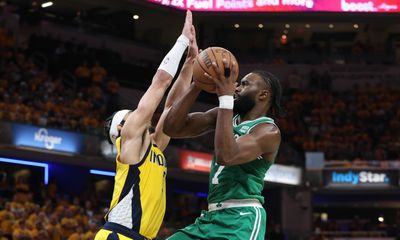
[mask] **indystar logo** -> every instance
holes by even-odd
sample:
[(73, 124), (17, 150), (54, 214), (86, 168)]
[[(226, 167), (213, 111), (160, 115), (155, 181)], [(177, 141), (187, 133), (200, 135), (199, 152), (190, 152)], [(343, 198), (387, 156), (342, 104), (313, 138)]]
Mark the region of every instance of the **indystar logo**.
[(47, 129), (43, 128), (42, 128), (35, 132), (34, 139), (35, 141), (39, 142), (43, 142), (46, 149), (52, 150), (55, 146), (57, 144), (61, 144), (62, 140), (62, 138), (61, 137), (53, 136), (49, 136), (48, 133)]
[(374, 184), (379, 183), (389, 183), (389, 179), (387, 175), (384, 173), (376, 173), (369, 171), (362, 171), (358, 173), (355, 173), (351, 171), (344, 173), (339, 173), (334, 171), (333, 173), (332, 171), (332, 182), (335, 183), (349, 183), (353, 185), (363, 184), (374, 183)]

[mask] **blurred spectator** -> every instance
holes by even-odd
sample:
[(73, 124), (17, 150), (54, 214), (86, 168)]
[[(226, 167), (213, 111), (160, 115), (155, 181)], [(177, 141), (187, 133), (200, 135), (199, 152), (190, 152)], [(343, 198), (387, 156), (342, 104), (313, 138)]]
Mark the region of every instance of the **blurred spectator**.
[(287, 87), (290, 92), (289, 92), (290, 94), (299, 90), (303, 88), (302, 83), (303, 85), (303, 81), (304, 82), (302, 78), (298, 72), (297, 69), (294, 69), (289, 75), (287, 81)]
[(107, 71), (102, 67), (98, 61), (97, 60), (91, 70), (92, 75), (92, 79), (93, 83), (97, 84), (101, 84), (104, 79), (107, 75)]
[(75, 69), (75, 74), (78, 79), (78, 84), (83, 87), (87, 87), (90, 85), (91, 79), (91, 71), (88, 66), (86, 61), (85, 60), (82, 64)]

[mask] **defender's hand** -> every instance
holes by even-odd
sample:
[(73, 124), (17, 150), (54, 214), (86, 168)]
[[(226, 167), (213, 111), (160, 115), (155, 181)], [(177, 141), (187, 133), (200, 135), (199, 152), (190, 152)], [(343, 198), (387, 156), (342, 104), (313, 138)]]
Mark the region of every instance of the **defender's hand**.
[(191, 28), (193, 24), (192, 21), (192, 12), (189, 10), (187, 10), (186, 15), (185, 21), (182, 32), (182, 35), (186, 36), (191, 42), (193, 39), (193, 35), (191, 31)]
[(190, 43), (189, 50), (188, 49), (188, 54), (187, 58), (194, 60), (197, 56), (199, 52), (199, 51), (196, 39), (196, 34), (195, 27), (192, 25), (191, 29), (191, 33), (193, 37), (193, 39)]

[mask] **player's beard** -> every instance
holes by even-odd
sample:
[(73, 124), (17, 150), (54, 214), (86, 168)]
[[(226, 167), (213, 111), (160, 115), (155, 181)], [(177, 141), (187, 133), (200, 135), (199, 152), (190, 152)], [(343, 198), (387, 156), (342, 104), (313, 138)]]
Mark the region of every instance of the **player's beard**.
[(255, 106), (255, 101), (253, 96), (250, 95), (252, 94), (248, 94), (243, 96), (238, 96), (234, 103), (234, 107), (233, 110), (235, 114), (239, 114), (242, 118), (243, 117)]

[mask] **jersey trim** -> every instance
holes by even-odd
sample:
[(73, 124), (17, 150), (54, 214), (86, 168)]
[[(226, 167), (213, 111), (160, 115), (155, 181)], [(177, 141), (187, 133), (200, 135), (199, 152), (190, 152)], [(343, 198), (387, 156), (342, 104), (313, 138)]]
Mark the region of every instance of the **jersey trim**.
[[(122, 143), (120, 143), (120, 147), (117, 158), (116, 157), (116, 162), (117, 160), (119, 164), (134, 166), (138, 166), (137, 167), (141, 166), (143, 162), (144, 162), (147, 157), (147, 154), (148, 156), (150, 150), (151, 150), (152, 145), (153, 145), (151, 141), (150, 142), (146, 151), (142, 158), (139, 162), (134, 164), (130, 164), (124, 163), (120, 161), (120, 153), (122, 149)], [(121, 138), (120, 136), (119, 139)]]
[(274, 124), (272, 125), (277, 126), (274, 122), (270, 122), (269, 121), (265, 122), (260, 122), (256, 124), (255, 124), (247, 130), (247, 133), (250, 133), (252, 129), (260, 124)]
[(110, 231), (119, 233), (129, 238), (137, 240), (146, 240), (146, 238), (142, 235), (137, 232), (131, 230), (131, 229), (125, 227), (125, 226), (115, 223), (111, 222), (107, 222), (103, 225), (102, 229), (104, 229)]
[[(276, 125), (274, 120), (272, 118), (264, 116), (251, 120), (247, 120), (243, 122), (239, 123), (238, 123), (240, 115), (235, 115), (233, 118), (233, 125), (234, 127), (238, 127), (240, 125), (248, 123), (255, 121), (259, 121), (264, 120), (266, 124), (267, 123), (268, 123)], [(263, 122), (259, 122), (254, 125), (258, 125), (260, 123), (265, 123)]]
[(145, 161), (148, 156), (152, 146), (153, 145), (151, 141), (150, 142), (146, 151), (141, 160), (137, 163), (136, 164), (132, 164), (132, 166), (140, 167)]
[(135, 170), (137, 173), (138, 180), (136, 185), (134, 186), (133, 187), (133, 191), (132, 206), (135, 206), (133, 207), (132, 208), (132, 229), (137, 232), (140, 232), (140, 229), (142, 217), (141, 194), (140, 196), (140, 179), (139, 174), (140, 176), (140, 171), (137, 167)]
[(262, 206), (259, 200), (257, 199), (232, 199), (217, 203), (210, 203), (208, 206), (208, 211), (213, 211), (225, 209), (229, 208), (244, 207), (255, 207), (262, 208)]

